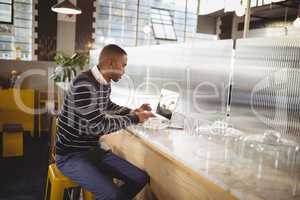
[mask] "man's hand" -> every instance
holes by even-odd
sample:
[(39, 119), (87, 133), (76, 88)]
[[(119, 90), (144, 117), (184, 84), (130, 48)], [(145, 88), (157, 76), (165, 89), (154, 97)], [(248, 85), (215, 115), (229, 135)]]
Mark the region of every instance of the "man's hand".
[(141, 112), (136, 112), (137, 115), (139, 120), (139, 123), (143, 123), (144, 122), (151, 117), (154, 117), (153, 113), (148, 111), (143, 111)]
[(146, 103), (144, 103), (144, 104), (139, 107), (139, 108), (134, 110), (134, 112), (150, 111), (152, 110), (150, 106), (150, 104)]

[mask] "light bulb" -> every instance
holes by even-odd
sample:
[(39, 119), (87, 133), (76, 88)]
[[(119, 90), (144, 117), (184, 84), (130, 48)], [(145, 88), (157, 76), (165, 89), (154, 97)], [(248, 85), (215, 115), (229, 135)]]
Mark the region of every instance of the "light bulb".
[(60, 2), (51, 7), (51, 10), (58, 13), (70, 15), (77, 15), (82, 13), (81, 9), (77, 7), (71, 2), (68, 0), (64, 0)]
[(81, 14), (82, 12), (78, 10), (67, 8), (51, 8), (51, 10), (58, 13), (70, 15), (74, 15)]

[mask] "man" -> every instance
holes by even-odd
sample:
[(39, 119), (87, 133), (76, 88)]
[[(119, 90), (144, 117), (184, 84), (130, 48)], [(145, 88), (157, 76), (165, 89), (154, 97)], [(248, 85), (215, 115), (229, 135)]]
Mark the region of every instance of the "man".
[[(105, 134), (117, 131), (131, 125), (143, 122), (153, 115), (150, 111), (151, 109), (148, 104), (143, 104), (139, 109), (133, 110), (117, 105), (110, 100), (111, 87), (110, 82), (117, 81), (122, 78), (127, 61), (127, 55), (125, 51), (116, 45), (111, 44), (104, 47), (99, 57), (99, 64), (91, 69), (80, 74), (73, 81), (65, 97), (61, 112), (59, 116), (58, 122), (56, 146), (56, 163), (61, 172), (84, 188), (93, 193), (97, 200), (131, 199), (146, 185), (149, 180), (148, 175), (143, 171), (109, 151), (105, 151), (99, 147), (99, 137)], [(124, 184), (118, 187), (112, 183), (112, 178), (120, 179)]]

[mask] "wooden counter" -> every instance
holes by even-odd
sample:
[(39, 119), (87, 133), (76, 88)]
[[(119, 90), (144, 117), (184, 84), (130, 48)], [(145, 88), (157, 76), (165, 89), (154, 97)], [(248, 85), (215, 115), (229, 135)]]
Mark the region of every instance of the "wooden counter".
[[(183, 130), (174, 130), (170, 129), (160, 130), (152, 130), (146, 129), (140, 126), (133, 126), (125, 130), (105, 136), (101, 138), (101, 143), (107, 145), (117, 154), (139, 167), (147, 171), (151, 178), (150, 185), (150, 189), (157, 199), (166, 200), (192, 200), (197, 199), (206, 200), (227, 200), (232, 199), (255, 200), (280, 200), (284, 199), (289, 200), (300, 200), (299, 189), (299, 182), (295, 181), (295, 177), (299, 175), (300, 170), (296, 169), (296, 174), (291, 176), (288, 172), (279, 165), (278, 169), (274, 169), (274, 162), (264, 162), (264, 165), (259, 165), (254, 161), (261, 158), (260, 154), (253, 154), (251, 158), (242, 156), (234, 150), (234, 145), (230, 144), (224, 146), (224, 141), (213, 141), (198, 135), (194, 135)], [(154, 199), (148, 197), (143, 199)]]
[(151, 178), (150, 185), (152, 193), (153, 192), (157, 199), (166, 200), (177, 200), (216, 199), (221, 200), (237, 199), (237, 198), (198, 174), (185, 165), (159, 149), (149, 142), (138, 137), (128, 131), (122, 131), (108, 135), (102, 138), (101, 141), (110, 147), (113, 151), (115, 153), (141, 168), (147, 171)]

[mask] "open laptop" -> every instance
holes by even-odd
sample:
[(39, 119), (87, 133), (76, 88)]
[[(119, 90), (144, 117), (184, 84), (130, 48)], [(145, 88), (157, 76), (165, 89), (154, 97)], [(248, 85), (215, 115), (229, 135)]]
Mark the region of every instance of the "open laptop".
[[(171, 120), (174, 110), (175, 111), (179, 98), (179, 93), (170, 90), (164, 89), (162, 89), (160, 94), (159, 101), (157, 106), (156, 113), (154, 113), (156, 119), (155, 120), (156, 122), (164, 124), (168, 124), (167, 128), (170, 128), (183, 129), (183, 125), (179, 125), (179, 123), (173, 122)], [(151, 125), (151, 118), (149, 123), (148, 121), (148, 127), (150, 122)]]

